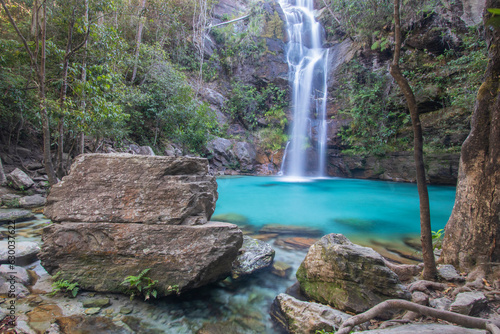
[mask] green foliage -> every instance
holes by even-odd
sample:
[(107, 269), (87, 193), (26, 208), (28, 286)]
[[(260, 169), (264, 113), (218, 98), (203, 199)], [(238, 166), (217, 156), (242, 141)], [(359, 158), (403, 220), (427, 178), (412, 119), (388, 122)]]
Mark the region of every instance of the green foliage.
[(121, 283), (121, 285), (125, 285), (128, 291), (126, 292), (130, 294), (130, 298), (132, 301), (135, 296), (142, 295), (144, 296), (145, 300), (149, 300), (151, 296), (157, 299), (157, 291), (155, 288), (155, 286), (158, 281), (152, 279), (145, 275), (152, 269), (148, 268), (143, 270), (138, 276), (127, 276)]
[[(76, 282), (72, 282), (65, 280), (59, 280), (52, 283), (53, 290), (49, 295), (53, 296), (58, 293), (61, 292), (67, 293), (74, 298), (78, 294), (79, 290), (79, 284)], [(57, 274), (52, 277), (56, 278), (60, 276), (60, 272), (57, 273)]]
[(129, 121), (130, 132), (133, 138), (140, 143), (156, 146), (164, 140), (169, 140), (180, 144), (186, 151), (200, 153), (212, 135), (218, 133), (218, 125), (214, 114), (206, 104), (200, 104), (194, 97), (193, 91), (187, 83), (185, 75), (166, 59), (162, 59), (152, 66), (142, 85), (132, 90), (129, 95), (127, 111), (132, 115)]
[(433, 249), (441, 249), (444, 236), (444, 229), (441, 229), (437, 231), (432, 231), (432, 239)]
[(258, 127), (260, 118), (265, 118), (271, 124), (283, 128), (286, 124), (286, 118), (284, 113), (284, 109), (288, 103), (286, 99), (286, 93), (278, 87), (272, 84), (259, 88), (255, 86), (242, 84), (241, 82), (233, 82), (230, 96), (225, 107), (226, 110), (234, 120), (238, 120), (249, 130), (254, 130)]
[(351, 148), (352, 153), (361, 154), (384, 154), (391, 146), (396, 144), (398, 130), (410, 122), (409, 114), (397, 109), (394, 103), (386, 93), (389, 82), (387, 74), (382, 72), (372, 72), (357, 61), (354, 60), (342, 69), (341, 79), (342, 77), (340, 96), (345, 102), (344, 109), (339, 113), (350, 121), (350, 125), (339, 131), (343, 142)]

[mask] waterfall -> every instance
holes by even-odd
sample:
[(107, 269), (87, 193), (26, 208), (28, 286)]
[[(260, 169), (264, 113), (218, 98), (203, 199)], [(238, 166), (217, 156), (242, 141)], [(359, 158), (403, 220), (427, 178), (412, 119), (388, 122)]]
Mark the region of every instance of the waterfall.
[[(289, 69), (289, 78), (292, 89), (292, 107), (293, 117), (290, 135), (290, 140), (285, 151), (281, 173), (287, 176), (296, 177), (313, 176), (325, 176), (327, 127), (326, 118), (326, 108), (327, 86), (326, 82), (328, 50), (322, 47), (323, 41), (323, 30), (321, 26), (315, 19), (313, 11), (313, 0), (280, 0), (280, 4), (286, 16), (287, 29), (289, 40), (287, 47), (287, 58)], [(317, 156), (316, 161), (309, 161), (308, 152), (312, 147), (312, 128), (317, 129)], [(312, 170), (308, 166), (314, 166)]]

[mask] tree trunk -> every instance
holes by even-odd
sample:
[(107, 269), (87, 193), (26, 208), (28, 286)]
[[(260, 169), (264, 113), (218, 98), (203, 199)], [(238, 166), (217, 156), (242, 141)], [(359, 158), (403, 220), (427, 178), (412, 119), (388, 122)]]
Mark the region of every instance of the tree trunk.
[[(446, 226), (441, 262), (453, 264), (463, 270), (469, 270), (479, 266), (488, 275), (500, 278), (500, 270), (498, 266), (500, 259), (500, 130), (500, 28), (486, 25), (491, 16), (490, 12), (485, 12), (484, 20), (486, 27), (485, 32), (489, 55), (489, 59), (484, 81), (479, 89), (471, 123), (471, 132), (462, 146), (457, 189), (455, 204), (450, 218)], [(486, 0), (486, 8), (500, 8), (500, 0)]]
[[(84, 88), (87, 80), (87, 71), (86, 69), (88, 40), (87, 38), (83, 47), (84, 51), (82, 62), (82, 67), (81, 80)], [(83, 129), (79, 137), (80, 146), (79, 153), (84, 155), (85, 144), (84, 140), (85, 136)], [(82, 96), (80, 108), (81, 108), (83, 115), (86, 111), (86, 98), (85, 87), (82, 91)], [(87, 26), (89, 22), (89, 1), (85, 0), (85, 13), (84, 17), (85, 23)]]
[(142, 16), (142, 11), (144, 10), (145, 6), (146, 0), (141, 0), (141, 5), (139, 15), (139, 23), (137, 32), (136, 36), (136, 40), (135, 57), (133, 71), (131, 80), (132, 84), (135, 81), (137, 73), (139, 53), (140, 51), (140, 47), (142, 39), (142, 32), (144, 24), (144, 19)]
[(43, 4), (43, 15), (41, 47), (41, 53), (39, 73), (39, 88), (40, 110), (42, 121), (44, 156), (44, 160), (45, 168), (48, 178), (50, 184), (53, 185), (58, 182), (52, 161), (51, 150), (51, 140), (49, 124), (49, 119), (46, 107), (45, 84), (45, 73), (46, 51), (46, 25), (47, 21), (46, 10), (46, 1)]
[(432, 243), (432, 234), (430, 216), (429, 198), (427, 188), (423, 155), (423, 140), (422, 129), (415, 97), (412, 90), (405, 77), (403, 76), (399, 67), (399, 62), (402, 42), (400, 16), (400, 0), (394, 0), (395, 39), (395, 49), (393, 61), (390, 68), (390, 72), (403, 92), (407, 102), (411, 117), (414, 136), (414, 157), (416, 168), (417, 182), (420, 204), (420, 216), (421, 238), (424, 266), (423, 277), (427, 280), (435, 280), (437, 273)]
[(0, 157), (0, 186), (3, 185), (5, 185), (7, 183), (5, 174), (1, 159)]

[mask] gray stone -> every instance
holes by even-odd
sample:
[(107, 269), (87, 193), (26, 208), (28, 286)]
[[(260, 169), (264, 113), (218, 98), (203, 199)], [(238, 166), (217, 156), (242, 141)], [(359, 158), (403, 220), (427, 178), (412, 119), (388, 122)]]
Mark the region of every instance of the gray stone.
[(101, 308), (97, 307), (90, 307), (92, 308), (88, 308), (83, 312), (88, 315), (93, 315), (98, 314), (101, 310)]
[(126, 277), (139, 275), (144, 269), (150, 269), (146, 276), (158, 281), (155, 288), (160, 296), (193, 289), (227, 277), (231, 273), (232, 265), (242, 244), (242, 233), (236, 225), (224, 223), (210, 223), (203, 225), (188, 226), (168, 225), (150, 225), (127, 223), (65, 223), (52, 224), (44, 229), (42, 250), (39, 255), (43, 267), (51, 274), (61, 272), (61, 279), (72, 280), (76, 279), (82, 289), (104, 292), (127, 292), (127, 287), (121, 284)]
[[(273, 319), (280, 327), (289, 333), (294, 334), (316, 334), (316, 331), (322, 330), (329, 331), (333, 331), (339, 328), (341, 324), (351, 316), (328, 306), (316, 303), (301, 301), (289, 295), (281, 293), (275, 299), (270, 312)], [(356, 331), (364, 327), (355, 327)]]
[(236, 279), (238, 277), (251, 274), (261, 269), (268, 267), (272, 264), (274, 258), (275, 252), (269, 244), (259, 240), (244, 236), (242, 248), (239, 251), (239, 253), (232, 265), (232, 277)]
[(458, 273), (453, 265), (441, 265), (436, 269), (438, 269), (438, 273), (440, 277), (447, 281), (463, 281), (466, 279), (463, 277), (459, 275), (461, 274)]
[(432, 307), (439, 310), (449, 311), (450, 309), (450, 307), (453, 301), (450, 299), (446, 297), (442, 297), (442, 298), (431, 299), (429, 303), (431, 307)]
[(450, 311), (466, 315), (470, 315), (472, 316), (476, 315), (481, 311), (487, 306), (487, 298), (482, 292), (476, 291), (474, 292), (467, 292), (459, 293), (456, 297), (454, 302), (450, 306)]
[(28, 175), (18, 168), (16, 168), (16, 169), (7, 175), (7, 181), (10, 186), (15, 189), (21, 190), (25, 190), (31, 187), (34, 183), (33, 181)]
[(3, 264), (5, 265), (0, 265), (0, 276), (6, 278), (7, 280), (11, 279), (12, 276), (15, 277), (16, 281), (25, 285), (29, 285), (31, 280), (27, 270), (22, 267), (18, 266), (9, 267), (11, 266), (9, 265)]
[(402, 285), (397, 275), (386, 266), (381, 255), (370, 248), (353, 244), (345, 236), (331, 233), (323, 237), (310, 248), (296, 275), (303, 293), (311, 300), (330, 305), (342, 311), (347, 311), (357, 313), (363, 312), (385, 300), (394, 298), (405, 299), (410, 299), (411, 295), (406, 287)]
[(198, 158), (130, 155), (126, 154), (85, 154), (77, 157), (71, 168), (70, 174), (57, 184), (53, 186), (49, 195), (44, 213), (48, 218), (54, 221), (130, 223), (162, 224), (171, 225), (193, 225), (206, 223), (210, 218), (215, 208), (215, 203), (218, 196), (215, 177), (208, 175), (208, 163), (206, 159)]
[(353, 334), (416, 334), (414, 333), (423, 334), (437, 334), (435, 333), (444, 334), (488, 334), (485, 330), (472, 329), (455, 326), (451, 325), (435, 324), (410, 324), (381, 329), (371, 330), (359, 332), (353, 332)]
[(155, 154), (151, 147), (147, 146), (140, 146), (133, 144), (132, 143), (129, 147), (129, 151), (128, 153), (140, 155), (153, 156), (155, 156)]
[[(15, 247), (15, 254), (8, 254), (9, 248), (8, 241), (0, 241), (0, 264), (11, 264), (22, 265), (29, 264), (37, 260), (37, 255), (40, 250), (40, 248), (38, 244), (34, 242), (16, 242)], [(12, 258), (9, 258), (9, 256), (15, 256), (15, 263), (11, 263)]]
[(9, 208), (16, 208), (20, 207), (19, 200), (21, 197), (20, 195), (12, 194), (7, 194), (5, 195), (4, 195), (0, 198), (1, 202), (1, 204), (6, 206)]
[(211, 159), (212, 163), (217, 167), (233, 167), (231, 166), (236, 160), (236, 159), (232, 150), (234, 144), (230, 140), (223, 138), (217, 137), (207, 144), (207, 150), (213, 154), (213, 156)]
[(255, 147), (251, 144), (247, 142), (237, 142), (234, 151), (235, 155), (239, 162), (241, 171), (245, 171), (249, 172), (253, 171), (255, 166), (257, 153), (256, 152)]
[(106, 307), (111, 305), (111, 302), (109, 298), (98, 298), (96, 299), (92, 299), (84, 300), (82, 303), (83, 307), (86, 308), (91, 308), (96, 307), (101, 308)]
[(21, 283), (14, 279), (15, 280), (8, 279), (4, 277), (0, 277), (0, 295), (5, 295), (9, 298), (14, 298), (11, 296), (15, 296), (15, 298), (23, 298), (30, 294), (29, 290), (25, 287), (25, 285)]
[(417, 304), (427, 306), (429, 303), (429, 297), (428, 295), (424, 293), (419, 291), (416, 291), (412, 293), (412, 302), (417, 303)]
[(46, 202), (46, 198), (39, 194), (34, 195), (22, 197), (19, 201), (19, 205), (24, 208), (29, 208), (40, 207), (44, 206)]
[(0, 211), (0, 223), (4, 223), (13, 221), (18, 222), (34, 219), (34, 215), (31, 211), (25, 210), (13, 210), (11, 211)]

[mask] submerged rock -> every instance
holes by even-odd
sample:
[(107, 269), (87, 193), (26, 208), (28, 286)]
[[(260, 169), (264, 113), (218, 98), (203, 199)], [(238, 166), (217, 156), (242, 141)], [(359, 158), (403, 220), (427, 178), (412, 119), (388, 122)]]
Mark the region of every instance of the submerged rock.
[(339, 310), (360, 313), (387, 299), (395, 298), (406, 299), (412, 298), (409, 291), (402, 285), (397, 275), (386, 266), (381, 255), (370, 248), (355, 245), (342, 235), (333, 233), (323, 237), (315, 244), (311, 246), (306, 257), (299, 268), (296, 275), (304, 294), (314, 301), (331, 305)]
[(61, 271), (61, 279), (78, 282), (81, 288), (91, 290), (105, 292), (126, 292), (126, 287), (120, 283), (128, 276), (136, 276), (146, 269), (150, 269), (146, 276), (158, 281), (155, 287), (159, 296), (180, 292), (199, 287), (226, 277), (231, 273), (232, 265), (242, 244), (242, 234), (236, 225), (221, 223), (211, 223), (203, 225), (189, 226), (161, 225), (149, 225), (126, 223), (65, 223), (54, 224), (44, 229), (42, 250), (39, 255), (43, 266), (51, 275)]
[(263, 234), (266, 233), (276, 234), (283, 235), (291, 235), (305, 237), (305, 236), (310, 237), (314, 237), (314, 236), (318, 237), (324, 234), (322, 231), (318, 229), (301, 226), (289, 225), (273, 224), (269, 224), (262, 227), (259, 232)]
[(242, 248), (239, 250), (239, 254), (232, 265), (232, 277), (235, 279), (241, 276), (251, 274), (261, 269), (268, 267), (272, 264), (274, 258), (275, 252), (270, 245), (262, 241), (245, 236), (244, 235)]
[(133, 332), (127, 328), (119, 326), (113, 322), (110, 318), (98, 316), (91, 316), (73, 315), (75, 316), (61, 317), (56, 318), (56, 323), (60, 328), (60, 332), (66, 334), (89, 333), (102, 333), (125, 334), (132, 334)]
[(171, 225), (193, 225), (206, 223), (213, 213), (218, 195), (216, 179), (208, 174), (208, 164), (206, 159), (198, 158), (132, 155), (126, 154), (84, 154), (76, 158), (69, 175), (53, 187), (47, 199), (45, 214), (52, 221), (131, 223), (164, 224)]

